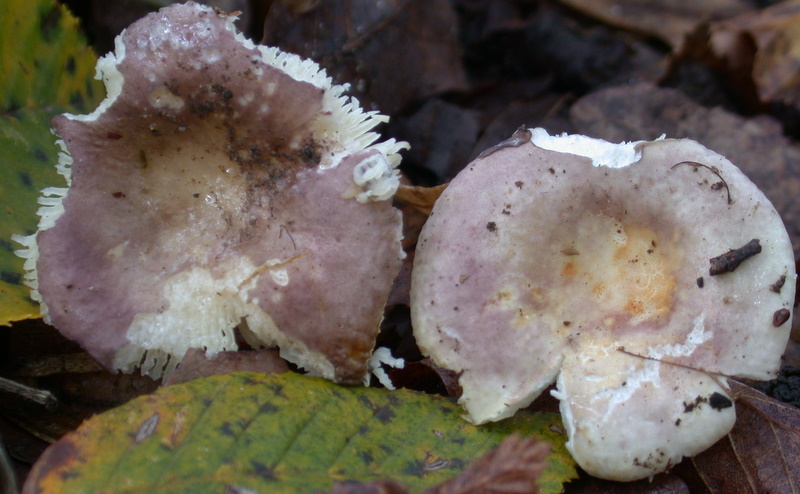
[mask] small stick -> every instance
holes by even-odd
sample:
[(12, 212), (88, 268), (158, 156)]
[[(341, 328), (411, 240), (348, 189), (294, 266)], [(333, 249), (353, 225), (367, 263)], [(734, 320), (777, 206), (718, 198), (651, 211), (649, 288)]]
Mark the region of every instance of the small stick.
[(762, 248), (758, 239), (753, 239), (743, 246), (716, 257), (709, 259), (710, 265), (709, 274), (712, 276), (732, 272), (739, 267), (740, 264), (751, 257), (761, 252)]
[(0, 378), (0, 390), (18, 395), (48, 408), (52, 408), (56, 406), (58, 402), (56, 398), (51, 392), (30, 387), (14, 381), (1, 377)]

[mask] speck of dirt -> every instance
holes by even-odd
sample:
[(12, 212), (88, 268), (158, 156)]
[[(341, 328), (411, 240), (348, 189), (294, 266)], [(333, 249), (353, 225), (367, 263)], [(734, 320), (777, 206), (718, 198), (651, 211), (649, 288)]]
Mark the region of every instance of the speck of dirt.
[(708, 402), (712, 409), (720, 411), (724, 409), (729, 408), (733, 405), (732, 401), (727, 397), (720, 393), (716, 392), (709, 396)]

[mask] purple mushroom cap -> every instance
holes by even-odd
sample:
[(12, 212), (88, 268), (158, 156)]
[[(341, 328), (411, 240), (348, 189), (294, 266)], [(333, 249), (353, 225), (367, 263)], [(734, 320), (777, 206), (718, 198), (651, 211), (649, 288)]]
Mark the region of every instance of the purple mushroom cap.
[(344, 383), (364, 383), (387, 296), (402, 259), (400, 214), (390, 203), (399, 181), (396, 170), (403, 142), (374, 143), (378, 136), (369, 130), (387, 118), (360, 110), (357, 102), (341, 95), (346, 87), (334, 86), (318, 65), (272, 48), (257, 46), (237, 33), (229, 16), (192, 3), (167, 7), (134, 23), (117, 38), (115, 52), (100, 59), (97, 67), (109, 94), (91, 115), (58, 115), (51, 123), (66, 148), (58, 168), (69, 182), (69, 189), (45, 189), (40, 232), (26, 240), (29, 280), (46, 319), (109, 368), (128, 372), (140, 365), (143, 373), (157, 377), (172, 371), (189, 348), (202, 348), (210, 354), (236, 348), (234, 328), (253, 346), (279, 346), (283, 357), (315, 374)]
[(440, 366), (460, 374), (461, 402), (470, 421), (478, 424), (510, 417), (555, 382), (570, 449), (577, 462), (592, 475), (617, 481), (649, 477), (710, 446), (730, 430), (736, 417), (726, 380), (730, 375), (765, 380), (776, 375), (789, 334), (796, 275), (791, 245), (781, 218), (766, 197), (730, 161), (689, 139), (615, 144), (582, 136), (550, 136), (542, 129), (529, 129), (485, 152), (458, 175), (438, 199), (419, 239), (412, 275), (411, 302), (414, 333), (421, 350)]

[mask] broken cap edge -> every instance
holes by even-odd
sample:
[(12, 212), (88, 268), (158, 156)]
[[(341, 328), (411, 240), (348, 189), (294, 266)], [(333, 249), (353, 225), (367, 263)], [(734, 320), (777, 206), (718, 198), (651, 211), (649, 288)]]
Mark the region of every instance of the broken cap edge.
[[(613, 168), (622, 168), (638, 162), (642, 156), (642, 152), (638, 145), (653, 141), (635, 141), (615, 143), (578, 134), (570, 134), (564, 133), (552, 136), (543, 128), (530, 128), (531, 142), (540, 148), (556, 152), (586, 157), (591, 160), (594, 167), (603, 166)], [(665, 139), (667, 135), (663, 134), (654, 141)]]

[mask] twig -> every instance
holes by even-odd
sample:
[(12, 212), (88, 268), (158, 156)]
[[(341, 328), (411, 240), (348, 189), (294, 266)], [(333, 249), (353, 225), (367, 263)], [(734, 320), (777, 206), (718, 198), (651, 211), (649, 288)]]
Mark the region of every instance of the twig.
[(57, 398), (49, 391), (33, 388), (11, 380), (1, 377), (0, 378), (0, 391), (4, 391), (10, 393), (18, 395), (24, 398), (44, 406), (48, 408), (52, 408), (56, 406), (58, 402)]

